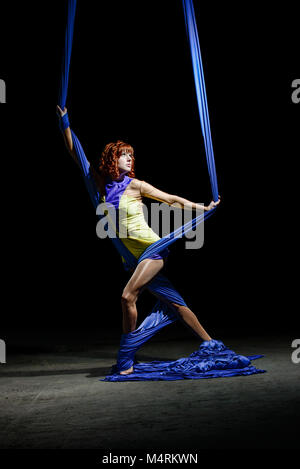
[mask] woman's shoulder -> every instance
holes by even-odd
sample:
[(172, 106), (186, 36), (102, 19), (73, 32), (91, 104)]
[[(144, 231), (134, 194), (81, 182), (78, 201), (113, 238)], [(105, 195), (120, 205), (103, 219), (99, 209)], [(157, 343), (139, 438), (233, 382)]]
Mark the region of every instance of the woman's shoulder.
[(142, 181), (136, 178), (132, 178), (130, 185), (131, 188), (134, 189), (138, 189), (140, 190), (142, 185), (144, 181)]

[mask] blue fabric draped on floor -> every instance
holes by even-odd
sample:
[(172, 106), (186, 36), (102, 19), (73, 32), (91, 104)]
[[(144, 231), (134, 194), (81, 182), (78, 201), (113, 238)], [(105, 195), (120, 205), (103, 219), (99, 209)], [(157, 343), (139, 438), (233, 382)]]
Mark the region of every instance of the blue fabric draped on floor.
[(197, 379), (239, 376), (251, 375), (266, 372), (251, 365), (251, 361), (261, 357), (264, 355), (245, 356), (239, 355), (225, 346), (221, 341), (215, 340), (202, 342), (199, 348), (186, 358), (182, 358), (172, 361), (155, 361), (139, 363), (137, 360), (134, 365), (134, 373), (127, 375), (119, 375), (115, 364), (111, 370), (111, 374), (106, 376), (102, 381), (145, 381)]
[[(116, 365), (112, 367), (111, 372), (103, 381), (158, 380), (171, 380), (208, 378), (255, 374), (264, 372), (251, 365), (251, 361), (262, 356), (243, 357), (225, 347), (221, 341), (215, 340), (202, 343), (197, 351), (193, 352), (190, 356), (173, 361), (142, 363), (138, 363), (135, 356), (136, 352), (147, 341), (161, 329), (179, 319), (170, 305), (171, 301), (186, 307), (186, 303), (170, 282), (160, 273), (145, 286), (158, 300), (151, 312), (136, 330), (128, 334), (122, 334)], [(187, 31), (190, 47), (201, 126), (212, 192), (214, 201), (218, 201), (218, 188), (207, 103), (203, 70), (197, 30), (192, 0), (183, 0), (183, 5)], [(137, 261), (117, 236), (111, 238), (114, 245), (126, 262), (126, 267), (135, 268), (138, 263), (154, 254), (159, 253), (215, 213), (215, 209), (200, 215), (168, 235), (149, 246)], [(76, 7), (76, 0), (68, 0), (68, 18), (66, 30), (59, 99), (59, 105), (63, 110), (66, 104)], [(71, 130), (75, 153), (88, 192), (95, 209), (99, 205), (100, 196), (89, 162), (75, 133)], [(60, 127), (62, 131), (69, 126), (68, 118), (66, 114), (61, 120)], [(134, 373), (127, 375), (120, 375), (119, 371), (128, 369), (134, 364)], [(105, 226), (104, 217), (100, 217)]]
[[(178, 319), (175, 313), (172, 313), (165, 303), (158, 301), (152, 311), (135, 331), (122, 335), (117, 363), (111, 367), (110, 372), (102, 381), (146, 381), (212, 378), (248, 375), (266, 372), (251, 365), (251, 361), (263, 357), (263, 355), (245, 356), (239, 355), (229, 349), (219, 340), (212, 340), (202, 342), (198, 349), (189, 356), (172, 361), (154, 361), (141, 363), (136, 359), (135, 354), (140, 347), (153, 336), (163, 327), (170, 324)], [(128, 375), (119, 375), (120, 369), (127, 369), (133, 364), (134, 372)]]

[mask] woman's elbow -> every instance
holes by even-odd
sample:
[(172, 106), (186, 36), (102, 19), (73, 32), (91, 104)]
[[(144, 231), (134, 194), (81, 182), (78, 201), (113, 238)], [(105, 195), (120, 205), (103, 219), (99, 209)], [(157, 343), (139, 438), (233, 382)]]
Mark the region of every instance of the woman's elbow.
[(180, 200), (178, 196), (174, 195), (170, 195), (167, 202), (168, 204), (173, 206), (177, 207), (182, 205)]

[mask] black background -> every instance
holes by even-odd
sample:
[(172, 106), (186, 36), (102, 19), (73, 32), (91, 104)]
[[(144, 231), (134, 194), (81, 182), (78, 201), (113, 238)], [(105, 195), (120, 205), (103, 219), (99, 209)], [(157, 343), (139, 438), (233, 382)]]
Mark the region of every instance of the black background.
[[(194, 1), (203, 61), (221, 204), (205, 225), (205, 243), (201, 250), (185, 250), (183, 240), (172, 245), (166, 273), (191, 308), (211, 333), (218, 329), (246, 334), (285, 330), (295, 332), (296, 312), (284, 295), (295, 252), (291, 252), (292, 241), (290, 221), (297, 211), (296, 176), (300, 106), (291, 102), (291, 82), (299, 77), (297, 31), (299, 14), (293, 1), (280, 4), (253, 2), (245, 4)], [(66, 151), (57, 123), (56, 109), (66, 18), (66, 2), (52, 0), (51, 4), (17, 2), (2, 7), (1, 52), (0, 76), (7, 84), (7, 104), (0, 106), (1, 126), (3, 245), (4, 300), (8, 306), (2, 320), (3, 328), (58, 330), (114, 327), (121, 331), (120, 297), (128, 277), (110, 240), (100, 240), (96, 235), (96, 216), (78, 169)], [(106, 143), (119, 138), (133, 144), (136, 156), (136, 176), (167, 192), (176, 194), (196, 202), (210, 202), (211, 196), (181, 0), (165, 0), (160, 3), (135, 1), (85, 2), (78, 0), (67, 106), (72, 127), (90, 159), (95, 161)], [(146, 316), (155, 300), (146, 291), (139, 301), (139, 321)]]

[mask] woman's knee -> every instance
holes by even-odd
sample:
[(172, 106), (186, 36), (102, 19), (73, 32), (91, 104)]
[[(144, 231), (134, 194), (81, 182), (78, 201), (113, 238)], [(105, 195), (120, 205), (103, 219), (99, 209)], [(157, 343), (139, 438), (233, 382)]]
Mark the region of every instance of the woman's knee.
[(136, 293), (125, 290), (124, 290), (121, 297), (121, 302), (126, 306), (134, 305), (135, 304), (137, 299), (137, 295)]

